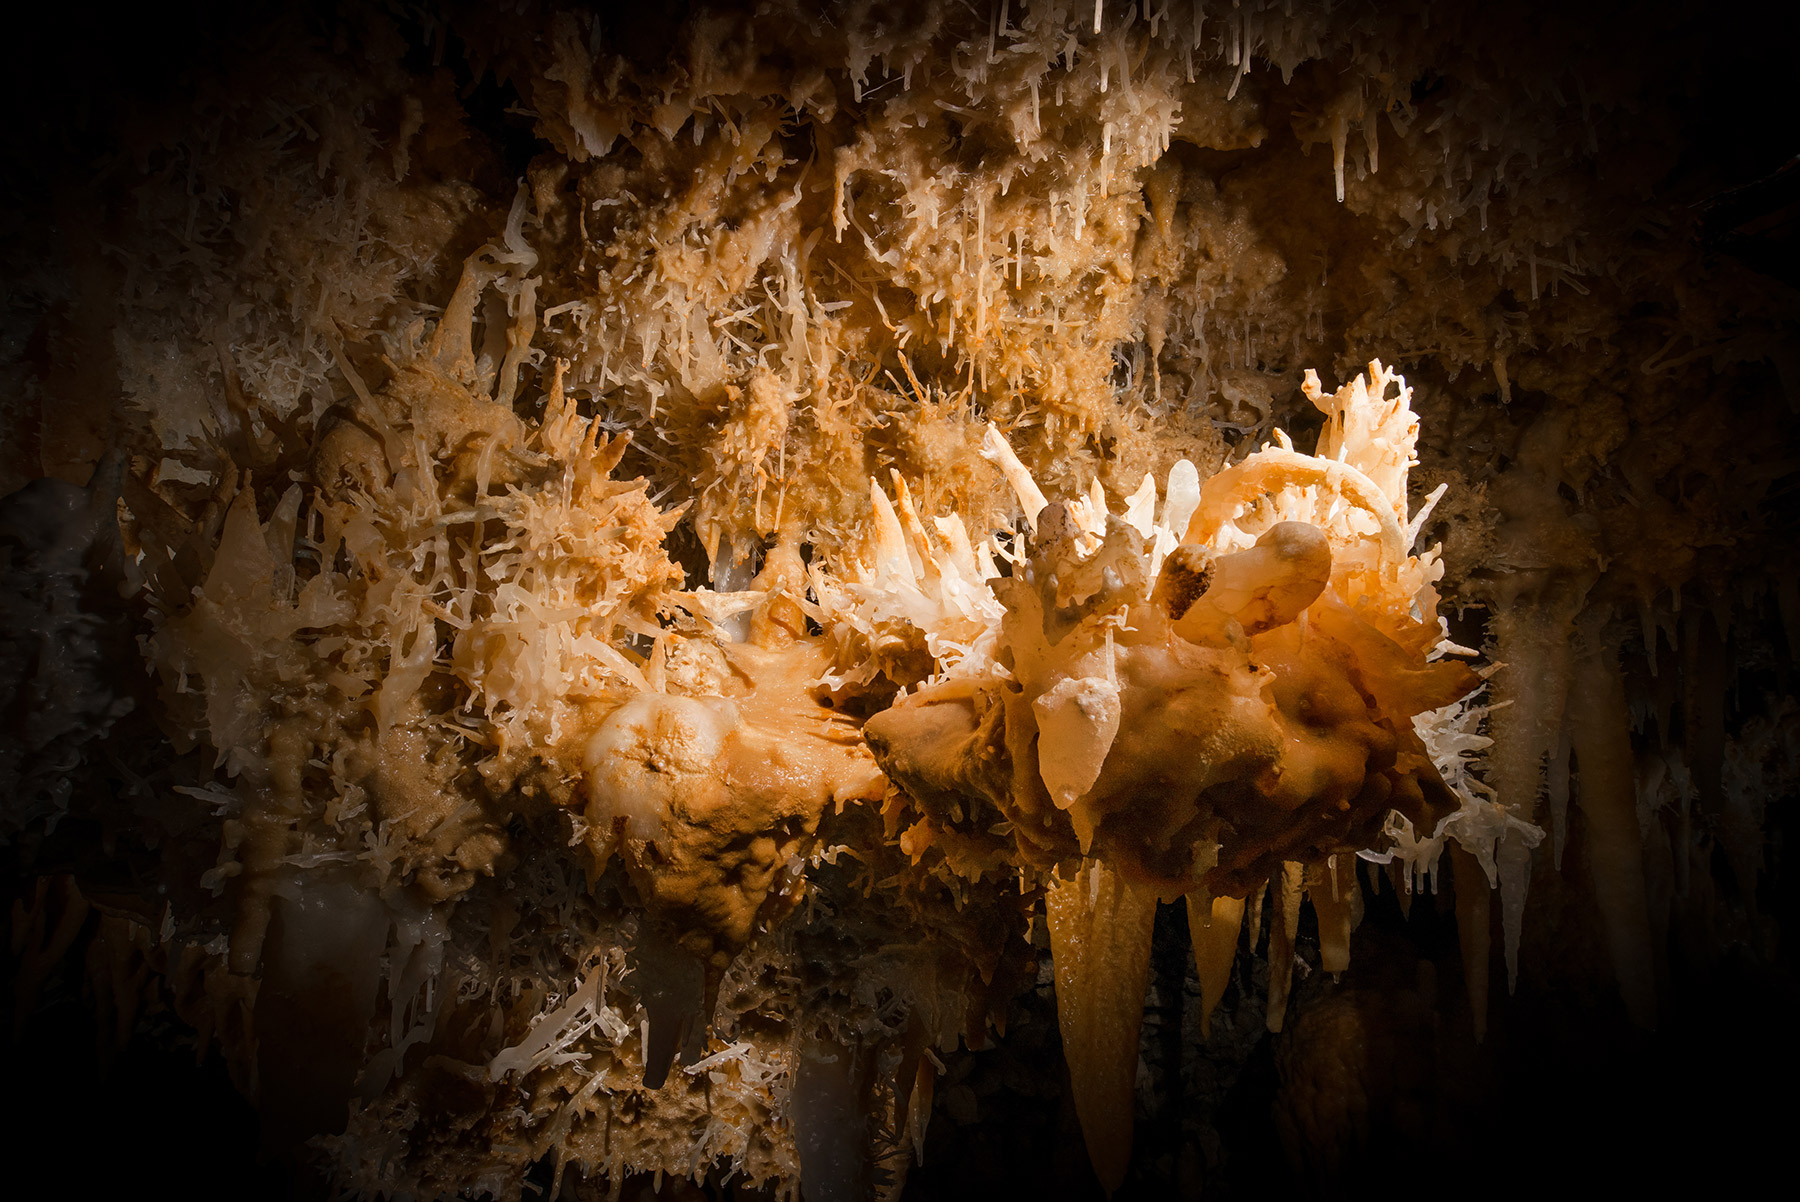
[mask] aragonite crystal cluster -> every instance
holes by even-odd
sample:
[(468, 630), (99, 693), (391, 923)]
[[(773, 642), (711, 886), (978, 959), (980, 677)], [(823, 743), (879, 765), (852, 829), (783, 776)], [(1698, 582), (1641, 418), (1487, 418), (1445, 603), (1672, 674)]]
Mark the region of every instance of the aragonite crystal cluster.
[[(1784, 989), (1781, 800), (1800, 784), (1800, 711), (1788, 693), (1800, 626), (1794, 535), (1792, 163), (1731, 143), (1675, 88), (1721, 85), (1703, 49), (1725, 35), (1675, 7), (1609, 15), (1421, 3), (699, 3), (627, 15), (532, 0), (509, 7), (353, 4), (175, 30), (178, 96), (124, 72), (67, 121), (31, 126), (7, 235), (0, 662), (13, 718), (0, 749), (0, 823), (13, 891), (15, 1030), (82, 978), (119, 1045), (150, 1019), (198, 1035), (257, 1108), (265, 1151), (313, 1184), (362, 1197), (596, 1197), (649, 1188), (818, 1201), (956, 1192), (1061, 1131), (1066, 1195), (1227, 1196), (1263, 1171), (1220, 1134), (1253, 1113), (1295, 1180), (1334, 1190), (1339, 1174), (1496, 1126), (1478, 1084), (1537, 1013), (1630, 1033), (1705, 1021), (1701, 983), (1724, 962)], [(1422, 1104), (1395, 1082), (1427, 1059), (1443, 1084)], [(1258, 1110), (1242, 1099), (1262, 1054), (1277, 1082)]]

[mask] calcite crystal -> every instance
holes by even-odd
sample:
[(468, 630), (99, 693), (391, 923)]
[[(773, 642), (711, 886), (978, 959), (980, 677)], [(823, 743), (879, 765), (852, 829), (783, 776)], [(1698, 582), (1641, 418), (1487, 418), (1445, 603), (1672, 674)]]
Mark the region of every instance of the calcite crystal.
[(1057, 1196), (1230, 1194), (1271, 1179), (1337, 1191), (1342, 1174), (1471, 1153), (1471, 1131), (1520, 1135), (1507, 1051), (1550, 1029), (1546, 1058), (1704, 1023), (1701, 983), (1725, 961), (1782, 990), (1781, 800), (1800, 783), (1800, 713), (1788, 693), (1800, 623), (1794, 537), (1792, 162), (1721, 144), (1677, 88), (1725, 87), (1718, 28), (1679, 12), (1586, 25), (1551, 6), (1203, 3), (765, 3), (615, 14), (570, 4), (321, 7), (180, 46), (182, 97), (90, 81), (73, 124), (28, 127), (7, 256), (0, 659), (14, 720), (0, 748), (0, 820), (14, 896), (15, 1030), (78, 957), (119, 1043), (160, 1013), (220, 1053), (284, 1172), (355, 1196), (613, 1196), (650, 1186), (821, 1200), (1020, 1189)]

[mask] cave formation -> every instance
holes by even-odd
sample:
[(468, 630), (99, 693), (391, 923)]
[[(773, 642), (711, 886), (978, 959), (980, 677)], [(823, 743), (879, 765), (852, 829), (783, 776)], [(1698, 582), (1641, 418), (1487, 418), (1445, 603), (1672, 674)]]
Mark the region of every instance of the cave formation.
[(1783, 86), (1794, 20), (1685, 4), (685, 3), (635, 10), (522, 0), (517, 5), (337, 3), (255, 13), (213, 4), (131, 14), (97, 29), (45, 12), (18, 39), (4, 221), (0, 819), (12, 921), (10, 1081), (30, 1103), (16, 1157), (82, 1190), (167, 1178), (191, 1193), (438, 1197), (1192, 1197), (1731, 1183), (1777, 1163), (1784, 1113), (1757, 1097), (1795, 1069), (1791, 802), (1800, 780), (1794, 203), (1800, 192)]

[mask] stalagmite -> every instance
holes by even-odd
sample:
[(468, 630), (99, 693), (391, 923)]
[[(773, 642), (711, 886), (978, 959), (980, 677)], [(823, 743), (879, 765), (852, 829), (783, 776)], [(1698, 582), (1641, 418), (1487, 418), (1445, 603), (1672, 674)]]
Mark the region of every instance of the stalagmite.
[(1585, 825), (1592, 876), (1610, 955), (1628, 1014), (1634, 1024), (1647, 1029), (1656, 1024), (1655, 972), (1642, 840), (1636, 814), (1635, 776), (1624, 687), (1612, 645), (1600, 642), (1598, 623), (1584, 623), (1587, 646), (1577, 661), (1569, 723), (1577, 768), (1578, 803)]
[(1236, 957), (1245, 907), (1244, 898), (1214, 897), (1208, 907), (1202, 903), (1198, 894), (1190, 893), (1186, 899), (1189, 929), (1201, 991), (1201, 1038), (1210, 1037), (1211, 1018), (1228, 984)]
[(1463, 966), (1463, 972), (1477, 1043), (1485, 1038), (1491, 954), (1491, 890), (1477, 858), (1454, 842), (1451, 848), (1458, 940)]
[(1292, 861), (1283, 863), (1280, 875), (1272, 884), (1273, 911), (1268, 956), (1270, 973), (1265, 1025), (1270, 1032), (1279, 1033), (1283, 1028), (1294, 962), (1294, 942), (1298, 927), (1304, 880), (1304, 865)]
[(1131, 1148), (1139, 1033), (1150, 966), (1151, 936), (1157, 902), (1155, 891), (1131, 883), (1095, 859), (1086, 860), (1073, 881), (1057, 881), (1046, 891), (1046, 909), (1055, 969), (1058, 1018), (1074, 1101), (1091, 1162), (1109, 1195), (1123, 1183)]

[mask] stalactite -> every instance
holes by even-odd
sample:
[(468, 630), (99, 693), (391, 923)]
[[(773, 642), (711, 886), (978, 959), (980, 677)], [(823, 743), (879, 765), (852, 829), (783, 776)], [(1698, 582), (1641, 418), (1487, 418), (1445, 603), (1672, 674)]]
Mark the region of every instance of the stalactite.
[(1509, 992), (1517, 989), (1519, 947), (1523, 928), (1523, 915), (1531, 877), (1533, 843), (1527, 842), (1514, 827), (1504, 834), (1496, 849), (1501, 892), (1503, 935)]
[[(1498, 559), (1512, 569), (1494, 583), (1494, 659), (1504, 667), (1494, 676), (1487, 781), (1501, 804), (1526, 823), (1534, 820), (1538, 796), (1544, 791), (1546, 760), (1556, 761), (1571, 674), (1570, 641), (1573, 625), (1597, 576), (1595, 547), (1590, 532), (1575, 521), (1560, 491), (1563, 455), (1570, 435), (1569, 414), (1552, 412), (1540, 417), (1521, 436), (1514, 466), (1494, 483), (1492, 496), (1504, 519), (1497, 531)], [(1531, 847), (1517, 828), (1509, 828), (1496, 849), (1502, 898), (1502, 920), (1509, 989), (1516, 987), (1523, 912), (1529, 881)]]
[(1265, 882), (1260, 885), (1252, 888), (1246, 896), (1246, 922), (1250, 950), (1254, 953), (1262, 944), (1262, 923), (1264, 906), (1268, 895), (1269, 883)]
[(1385, 873), (1391, 886), (1394, 890), (1403, 918), (1410, 918), (1413, 895), (1411, 887), (1406, 875), (1407, 867), (1401, 860), (1394, 860), (1376, 870)]
[(1157, 899), (1155, 891), (1127, 880), (1097, 859), (1088, 859), (1073, 881), (1058, 881), (1046, 891), (1046, 910), (1055, 969), (1058, 1018), (1074, 1101), (1091, 1162), (1109, 1195), (1123, 1182), (1131, 1150), (1139, 1034), (1150, 967), (1151, 942)]
[(936, 1067), (928, 1056), (920, 1056), (913, 1075), (914, 1079), (908, 1097), (906, 1111), (906, 1135), (913, 1149), (917, 1163), (923, 1164), (926, 1132), (929, 1126), (936, 1081)]
[(1563, 850), (1567, 842), (1567, 815), (1570, 792), (1571, 770), (1570, 758), (1572, 750), (1566, 718), (1546, 770), (1546, 788), (1551, 816), (1551, 829), (1553, 865), (1561, 870)]
[(1578, 771), (1578, 800), (1588, 844), (1588, 857), (1610, 956), (1631, 1022), (1646, 1029), (1655, 1025), (1656, 999), (1650, 920), (1644, 870), (1644, 851), (1636, 814), (1635, 777), (1629, 731), (1629, 715), (1614, 645), (1602, 640), (1603, 613), (1583, 622), (1583, 649), (1577, 661), (1568, 724)]
[(1318, 920), (1321, 963), (1324, 970), (1336, 975), (1349, 969), (1351, 935), (1361, 916), (1360, 884), (1356, 878), (1353, 857), (1330, 857), (1325, 865), (1308, 872), (1306, 890)]
[(1197, 893), (1190, 893), (1186, 900), (1189, 928), (1201, 990), (1201, 1033), (1203, 1038), (1210, 1037), (1212, 1014), (1217, 1007), (1229, 982), (1237, 951), (1246, 904), (1243, 898), (1214, 897), (1208, 906)]
[(1485, 1040), (1491, 955), (1491, 890), (1478, 859), (1458, 844), (1453, 844), (1451, 848), (1457, 927), (1464, 977), (1477, 1042)]
[(1294, 941), (1297, 933), (1304, 882), (1304, 865), (1292, 861), (1284, 862), (1279, 876), (1271, 882), (1273, 907), (1268, 954), (1269, 982), (1265, 1021), (1269, 1032), (1278, 1033), (1283, 1029), (1294, 964)]
[[(1557, 746), (1569, 680), (1568, 640), (1573, 608), (1565, 604), (1548, 611), (1538, 605), (1524, 604), (1500, 614), (1494, 622), (1497, 661), (1507, 666), (1495, 676), (1490, 732), (1495, 743), (1489, 757), (1488, 781), (1502, 802), (1528, 821), (1532, 819), (1543, 784), (1544, 762)], [(1516, 906), (1503, 903), (1505, 953), (1510, 982), (1516, 980), (1523, 899)]]

